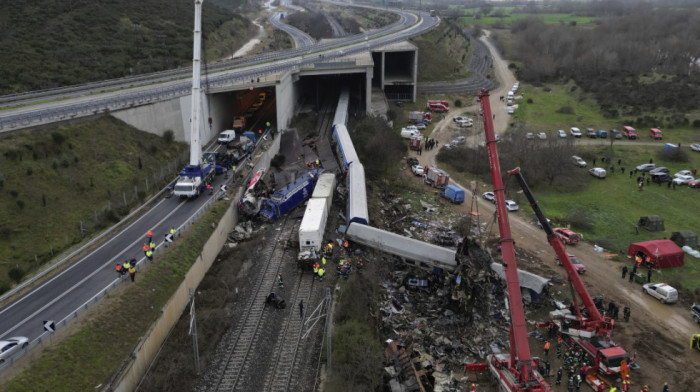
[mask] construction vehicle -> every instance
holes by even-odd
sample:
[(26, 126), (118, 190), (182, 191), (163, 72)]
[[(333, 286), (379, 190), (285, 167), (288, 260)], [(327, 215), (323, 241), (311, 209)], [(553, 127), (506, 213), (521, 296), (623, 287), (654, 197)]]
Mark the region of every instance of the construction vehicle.
[(291, 183), (279, 190), (274, 192), (270, 197), (262, 200), (260, 207), (260, 215), (264, 218), (271, 221), (277, 220), (297, 206), (301, 204), (311, 196), (318, 177), (325, 169), (312, 169)]
[(432, 119), (431, 114), (428, 110), (428, 112), (416, 111), (412, 111), (408, 113), (408, 122), (411, 123), (422, 122), (426, 124), (430, 123)]
[(246, 124), (246, 118), (243, 114), (243, 116), (234, 116), (233, 119), (232, 128), (235, 130), (241, 130), (245, 128)]
[[(550, 321), (538, 324), (540, 326), (554, 324), (562, 336), (568, 337), (570, 343), (581, 347), (592, 359), (593, 364), (589, 369), (590, 373), (585, 380), (590, 384), (594, 382), (599, 385), (596, 379), (600, 379), (597, 375), (592, 373), (595, 369), (606, 375), (618, 374), (629, 362), (629, 356), (626, 351), (617, 345), (611, 338), (614, 321), (611, 317), (601, 315), (592, 298), (587, 291), (579, 274), (559, 237), (554, 231), (535, 199), (519, 168), (515, 168), (507, 173), (516, 177), (522, 189), (547, 236), (547, 240), (554, 250), (559, 261), (566, 270), (573, 301), (573, 311), (567, 309), (550, 312)], [(575, 296), (576, 292), (583, 303), (585, 311), (581, 309)]]
[(193, 198), (199, 196), (200, 192), (205, 189), (210, 183), (215, 173), (215, 168), (214, 155), (210, 155), (203, 164), (201, 157), (202, 157), (200, 134), (200, 124), (201, 102), (200, 84), (201, 62), (201, 24), (202, 0), (195, 0), (195, 20), (194, 37), (192, 90), (190, 148), (190, 160), (188, 165), (180, 171), (178, 180), (175, 185), (173, 194), (182, 198)]
[(510, 354), (496, 353), (487, 356), (487, 362), (491, 373), (498, 381), (499, 391), (516, 392), (551, 392), (552, 388), (548, 385), (538, 371), (538, 361), (532, 358), (529, 347), (527, 325), (524, 312), (513, 239), (510, 230), (504, 189), (497, 149), (497, 142), (494, 131), (488, 91), (483, 89), (479, 96), (483, 108), (486, 139), (491, 167), (491, 176), (493, 182), (500, 236), (501, 252), (506, 275), (508, 308), (510, 309)]
[(450, 177), (448, 173), (434, 166), (425, 166), (424, 171), (424, 182), (436, 188), (441, 189), (448, 185)]
[(445, 100), (428, 100), (427, 103), (427, 109), (431, 111), (438, 112), (448, 112), (449, 110), (449, 102)]

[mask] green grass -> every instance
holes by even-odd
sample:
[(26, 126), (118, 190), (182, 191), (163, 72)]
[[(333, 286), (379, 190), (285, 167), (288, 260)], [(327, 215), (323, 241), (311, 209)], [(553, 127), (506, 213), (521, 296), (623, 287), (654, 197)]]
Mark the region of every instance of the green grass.
[(442, 23), (441, 25), (427, 33), (414, 38), (413, 41), (418, 47), (418, 82), (451, 80), (468, 78), (473, 73), (465, 66), (470, 55), (470, 47), (469, 40), (462, 35), (455, 25), (446, 23)]
[[(700, 190), (678, 185), (675, 190), (652, 183), (639, 192), (635, 179), (630, 179), (627, 171), (635, 166), (647, 162), (652, 156), (657, 166), (668, 166), (672, 174), (681, 170), (700, 166), (700, 154), (691, 155), (689, 163), (662, 162), (655, 154), (657, 150), (652, 147), (634, 146), (616, 146), (612, 158), (617, 168), (617, 159), (622, 159), (622, 166), (627, 169), (624, 175), (619, 173), (610, 175), (605, 180), (598, 180), (590, 177), (579, 192), (564, 193), (557, 191), (534, 189), (535, 196), (546, 215), (554, 219), (561, 219), (573, 210), (580, 209), (590, 215), (594, 222), (594, 227), (590, 230), (583, 230), (584, 238), (589, 241), (604, 240), (614, 243), (618, 250), (626, 251), (630, 243), (655, 239), (670, 238), (672, 232), (682, 230), (693, 230), (698, 232), (700, 225), (700, 217), (697, 213), (698, 199), (700, 195)], [(678, 273), (682, 276), (681, 283), (685, 289), (692, 290), (700, 285), (700, 263), (690, 256), (686, 255), (684, 268), (667, 270), (666, 274)], [(642, 229), (636, 234), (634, 225), (642, 215), (659, 215), (664, 218), (666, 231), (653, 233)], [(611, 156), (609, 147), (588, 147), (581, 149), (581, 153), (592, 167), (592, 158), (596, 156), (600, 167), (600, 156)], [(522, 213), (530, 215), (529, 209), (525, 209)]]
[(141, 334), (160, 316), (161, 309), (170, 298), (213, 231), (211, 225), (219, 221), (228, 207), (228, 203), (221, 201), (213, 206), (210, 214), (206, 214), (169, 248), (158, 254), (147, 271), (137, 273), (135, 283), (126, 282), (113, 294), (102, 300), (102, 311), (92, 315), (75, 333), (45, 352), (27, 369), (11, 380), (0, 389), (4, 391), (93, 391), (98, 384), (106, 385), (115, 370), (126, 360), (141, 338)]
[(472, 16), (459, 17), (460, 24), (471, 26), (475, 25), (488, 26), (499, 23), (505, 26), (509, 26), (515, 21), (534, 17), (539, 19), (546, 23), (551, 24), (560, 23), (569, 24), (575, 21), (577, 25), (584, 26), (589, 24), (598, 18), (592, 17), (586, 17), (576, 16), (569, 14), (505, 14), (508, 16), (500, 17), (489, 16), (476, 19)]
[[(160, 174), (161, 168), (177, 161), (187, 146), (182, 143), (168, 144), (159, 136), (139, 131), (113, 118), (105, 116), (92, 120), (78, 121), (69, 125), (53, 125), (37, 130), (16, 132), (3, 137), (0, 146), (0, 175), (3, 179), (0, 191), (0, 258), (0, 284), (7, 281), (8, 266), (18, 266), (26, 272), (30, 272), (59, 252), (84, 239), (80, 231), (80, 221), (91, 233), (113, 222), (104, 211), (110, 205), (115, 216), (129, 211), (115, 211), (122, 208), (124, 195), (132, 203), (137, 202), (134, 187), (138, 186), (141, 197), (145, 196), (145, 178), (149, 179), (152, 192), (154, 184), (153, 173)], [(98, 216), (97, 223), (94, 216), (97, 210)]]

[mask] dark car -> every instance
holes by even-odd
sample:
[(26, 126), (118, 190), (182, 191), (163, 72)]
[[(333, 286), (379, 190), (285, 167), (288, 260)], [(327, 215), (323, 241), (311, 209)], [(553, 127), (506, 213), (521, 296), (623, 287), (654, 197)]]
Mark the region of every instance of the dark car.
[(586, 135), (590, 138), (597, 138), (598, 135), (597, 135), (595, 130), (591, 128), (587, 128), (586, 131)]
[(674, 179), (668, 174), (663, 173), (661, 174), (652, 175), (652, 181), (656, 183), (659, 183), (670, 182)]

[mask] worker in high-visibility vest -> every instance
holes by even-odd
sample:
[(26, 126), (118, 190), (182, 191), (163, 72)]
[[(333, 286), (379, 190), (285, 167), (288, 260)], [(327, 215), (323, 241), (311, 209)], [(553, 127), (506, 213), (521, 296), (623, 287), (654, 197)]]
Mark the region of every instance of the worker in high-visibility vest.
[(145, 253), (150, 249), (149, 245), (145, 243), (142, 248), (143, 252)]
[(318, 271), (319, 280), (321, 281), (323, 280), (323, 276), (325, 272), (325, 269), (323, 268), (319, 268)]
[(123, 274), (123, 269), (122, 265), (118, 263), (115, 268), (118, 275), (120, 278)]
[(151, 241), (150, 244), (150, 249), (151, 251), (155, 250), (156, 245), (155, 243)]
[(322, 260), (322, 265), (325, 266), (326, 264), (326, 258), (324, 257), (322, 257), (321, 262)]
[(329, 242), (328, 246), (329, 252), (329, 253), (332, 257), (333, 251), (333, 242)]
[(149, 229), (147, 232), (148, 241), (150, 242), (152, 240), (153, 234), (151, 230)]
[(150, 262), (151, 261), (153, 260), (153, 252), (150, 250), (149, 249), (146, 253), (146, 256)]
[(174, 227), (171, 227), (170, 232), (170, 234), (174, 236), (176, 233), (176, 231)]

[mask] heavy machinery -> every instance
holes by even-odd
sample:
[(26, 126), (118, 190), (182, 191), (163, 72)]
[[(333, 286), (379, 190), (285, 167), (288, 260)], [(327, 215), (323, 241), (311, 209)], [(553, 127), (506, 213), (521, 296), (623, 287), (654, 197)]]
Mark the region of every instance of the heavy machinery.
[(209, 160), (202, 162), (202, 156), (200, 134), (200, 123), (201, 101), (200, 83), (201, 63), (201, 22), (202, 6), (203, 0), (195, 0), (195, 14), (192, 87), (192, 96), (190, 146), (190, 160), (188, 165), (180, 171), (178, 180), (175, 185), (173, 194), (182, 198), (193, 198), (199, 196), (202, 190), (206, 189), (215, 174), (215, 163)]
[[(559, 261), (566, 270), (573, 300), (573, 310), (560, 310), (550, 313), (551, 320), (541, 325), (555, 324), (562, 336), (568, 336), (572, 344), (580, 346), (593, 360), (593, 364), (590, 368), (591, 372), (596, 369), (603, 374), (619, 374), (629, 361), (629, 357), (625, 350), (618, 346), (611, 338), (614, 321), (611, 317), (601, 315), (592, 298), (587, 291), (580, 276), (562, 242), (552, 228), (535, 199), (519, 168), (515, 168), (507, 173), (516, 177), (535, 214), (547, 236), (548, 241), (554, 250)], [(581, 309), (575, 294), (580, 298), (585, 309)]]
[(517, 268), (513, 239), (511, 235), (505, 200), (504, 189), (497, 150), (497, 142), (494, 131), (488, 91), (483, 89), (479, 95), (482, 106), (486, 138), (490, 161), (491, 173), (494, 188), (500, 237), (501, 252), (505, 269), (510, 316), (510, 354), (496, 353), (488, 356), (487, 360), (490, 371), (498, 381), (499, 391), (508, 392), (552, 392), (551, 388), (537, 370), (538, 363), (531, 356), (528, 340), (528, 335)]

